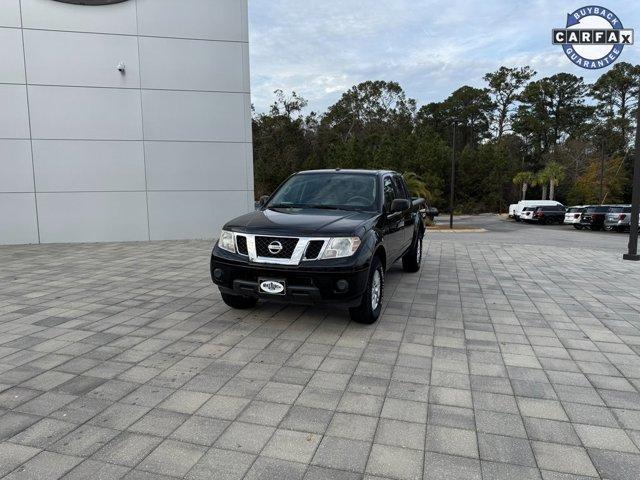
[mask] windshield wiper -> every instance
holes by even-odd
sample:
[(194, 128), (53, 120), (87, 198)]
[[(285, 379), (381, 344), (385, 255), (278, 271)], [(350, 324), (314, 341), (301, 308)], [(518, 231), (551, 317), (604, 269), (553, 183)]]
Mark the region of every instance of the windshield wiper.
[(267, 208), (299, 208), (302, 206), (298, 204), (288, 203), (276, 203), (278, 204), (268, 205), (267, 204)]
[(337, 210), (344, 209), (341, 207), (331, 205), (313, 204), (309, 205), (306, 205), (306, 208), (319, 209)]

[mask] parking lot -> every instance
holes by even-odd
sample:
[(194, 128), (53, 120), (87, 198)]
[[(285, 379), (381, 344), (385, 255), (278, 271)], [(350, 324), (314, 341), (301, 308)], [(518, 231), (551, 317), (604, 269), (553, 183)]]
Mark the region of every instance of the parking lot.
[(0, 247), (0, 477), (15, 479), (170, 479), (457, 479), (575, 480), (589, 478), (640, 479), (640, 264), (621, 261), (628, 235), (575, 230), (570, 227), (522, 225), (494, 216), (459, 218), (460, 223), (487, 228), (487, 233), (428, 233), (422, 269), (418, 274), (406, 274), (396, 265), (387, 275), (384, 314), (375, 325), (352, 324), (346, 311), (261, 304), (252, 311), (231, 311), (222, 303), (208, 276), (209, 241), (197, 241)]

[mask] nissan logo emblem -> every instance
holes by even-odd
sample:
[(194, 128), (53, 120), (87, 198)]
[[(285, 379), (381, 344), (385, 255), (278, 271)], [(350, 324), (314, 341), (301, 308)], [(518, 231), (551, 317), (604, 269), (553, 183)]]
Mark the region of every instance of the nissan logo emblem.
[(282, 251), (282, 244), (278, 241), (272, 241), (267, 247), (270, 253), (274, 255), (276, 255)]

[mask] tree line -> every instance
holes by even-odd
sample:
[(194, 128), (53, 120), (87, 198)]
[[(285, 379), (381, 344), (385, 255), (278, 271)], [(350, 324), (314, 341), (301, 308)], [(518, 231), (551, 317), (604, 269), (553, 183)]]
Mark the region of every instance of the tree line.
[(418, 108), (416, 100), (408, 97), (398, 83), (391, 81), (366, 81), (353, 86), (323, 113), (305, 111), (308, 103), (300, 94), (276, 90), (274, 102), (266, 112), (253, 115), (254, 170), (256, 197), (271, 193), (283, 179), (295, 171), (320, 168), (354, 168), (387, 169), (404, 172), (412, 189), (439, 209), (448, 210), (452, 152), (456, 158), (456, 212), (501, 212), (521, 198), (555, 198), (569, 204), (629, 202), (631, 193), (632, 153), (635, 118), (640, 86), (640, 67), (620, 61), (591, 84), (568, 72), (537, 79), (537, 73), (529, 67), (502, 67), (484, 76), (485, 88), (461, 86), (442, 101), (429, 103)]

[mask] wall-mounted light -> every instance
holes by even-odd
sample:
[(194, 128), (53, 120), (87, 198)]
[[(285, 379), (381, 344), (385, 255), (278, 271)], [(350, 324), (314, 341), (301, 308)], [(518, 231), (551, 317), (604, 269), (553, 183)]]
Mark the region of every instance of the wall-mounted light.
[(117, 69), (120, 73), (124, 75), (126, 72), (126, 66), (124, 62), (120, 62), (117, 66)]

